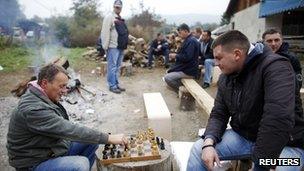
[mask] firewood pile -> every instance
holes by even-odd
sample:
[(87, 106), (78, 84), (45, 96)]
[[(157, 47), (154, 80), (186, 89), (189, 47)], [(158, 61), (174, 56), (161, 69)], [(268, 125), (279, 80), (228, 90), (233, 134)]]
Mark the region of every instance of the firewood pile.
[[(137, 38), (131, 35), (129, 35), (129, 43), (128, 47), (124, 52), (124, 62), (130, 62), (133, 66), (142, 67), (146, 67), (148, 62), (148, 54), (149, 44), (142, 38)], [(96, 61), (106, 61), (106, 54), (105, 56), (101, 56), (95, 47), (87, 47), (87, 51), (82, 54), (83, 57), (89, 60)], [(169, 42), (170, 51), (176, 53), (181, 46), (182, 41), (180, 37), (177, 37), (172, 34), (167, 36), (168, 44)]]
[(87, 51), (82, 54), (83, 57), (89, 60), (96, 61), (104, 61), (105, 59), (105, 57), (100, 55), (99, 54), (99, 53), (95, 47), (87, 47)]

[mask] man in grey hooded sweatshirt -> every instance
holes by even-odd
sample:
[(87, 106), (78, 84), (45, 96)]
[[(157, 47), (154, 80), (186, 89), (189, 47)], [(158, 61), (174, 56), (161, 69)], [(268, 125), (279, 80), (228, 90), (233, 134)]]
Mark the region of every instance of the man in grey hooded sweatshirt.
[(7, 147), (10, 165), (16, 168), (16, 170), (33, 170), (37, 171), (48, 170), (73, 170), (86, 171), (91, 169), (95, 159), (95, 152), (98, 148), (98, 144), (104, 144), (108, 143), (115, 144), (126, 144), (127, 140), (123, 134), (110, 135), (89, 128), (81, 125), (70, 122), (66, 111), (59, 101), (62, 95), (64, 95), (67, 91), (68, 78), (67, 73), (62, 67), (54, 64), (50, 64), (42, 68), (39, 73), (37, 81), (30, 82), (27, 92), (21, 98), (17, 106), (13, 111), (10, 121), (7, 137)]

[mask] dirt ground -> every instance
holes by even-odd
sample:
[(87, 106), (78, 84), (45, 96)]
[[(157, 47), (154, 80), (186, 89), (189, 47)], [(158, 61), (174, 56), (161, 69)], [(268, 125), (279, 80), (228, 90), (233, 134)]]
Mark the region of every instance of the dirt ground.
[[(81, 80), (87, 89), (97, 94), (95, 97), (82, 90), (83, 99), (76, 93), (72, 94), (67, 97), (71, 101), (77, 101), (77, 104), (72, 105), (64, 101), (63, 104), (66, 108), (72, 121), (76, 122), (101, 131), (115, 133), (121, 133), (130, 134), (135, 133), (139, 130), (146, 130), (148, 121), (145, 115), (145, 111), (143, 97), (143, 93), (152, 92), (160, 92), (162, 95), (172, 115), (172, 141), (195, 141), (197, 138), (198, 129), (205, 126), (207, 121), (207, 116), (198, 106), (195, 111), (185, 112), (179, 110), (179, 100), (176, 93), (170, 91), (162, 80), (165, 70), (161, 68), (156, 68), (152, 70), (141, 68), (135, 68), (133, 76), (127, 77), (121, 77), (121, 85), (127, 89), (127, 91), (119, 95), (109, 92), (107, 86), (105, 77), (100, 76), (95, 73), (92, 74), (92, 70), (83, 70), (78, 72), (81, 76)], [(11, 112), (18, 102), (17, 98), (11, 96), (8, 91), (17, 80), (21, 80), (31, 75), (29, 72), (25, 72), (6, 75), (0, 75), (1, 82), (5, 82), (0, 90), (0, 153), (0, 170), (13, 170), (8, 164), (7, 152), (5, 146), (6, 142), (6, 136)], [(207, 90), (214, 96), (214, 87)]]

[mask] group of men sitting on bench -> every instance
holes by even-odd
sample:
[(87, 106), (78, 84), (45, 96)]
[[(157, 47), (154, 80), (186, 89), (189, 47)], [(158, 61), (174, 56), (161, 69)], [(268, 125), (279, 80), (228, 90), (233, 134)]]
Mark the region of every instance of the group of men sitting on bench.
[[(271, 169), (300, 171), (303, 167), (304, 163), (304, 120), (302, 104), (300, 93), (302, 82), (301, 66), (299, 60), (288, 52), (288, 48), (287, 44), (282, 42), (282, 38), (281, 33), (273, 29), (266, 31), (263, 35), (263, 43), (251, 44), (246, 36), (239, 31), (235, 30), (229, 31), (216, 38), (212, 44), (215, 63), (221, 70), (223, 74), (219, 77), (217, 94), (204, 135), (192, 147), (187, 166), (188, 171), (210, 170), (214, 168), (214, 164), (220, 165), (220, 160), (232, 160), (251, 159), (254, 164), (254, 170), (267, 170)], [(186, 78), (195, 78), (199, 51), (199, 47), (194, 37), (190, 34), (188, 25), (183, 24), (178, 28), (179, 36), (185, 40), (178, 54), (170, 54), (170, 58), (175, 58), (175, 65), (168, 72), (165, 76), (166, 84), (176, 92), (182, 84), (181, 79)], [(279, 158), (293, 158), (295, 162), (291, 162), (284, 165)], [(229, 119), (231, 128), (226, 130)], [(265, 164), (264, 160), (271, 160), (271, 163)]]

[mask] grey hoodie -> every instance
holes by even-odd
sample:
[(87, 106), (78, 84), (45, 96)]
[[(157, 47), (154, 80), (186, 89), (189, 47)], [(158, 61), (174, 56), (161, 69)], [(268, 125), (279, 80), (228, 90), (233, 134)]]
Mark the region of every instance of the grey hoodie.
[(7, 137), (7, 147), (10, 165), (16, 168), (21, 168), (34, 166), (42, 162), (51, 158), (61, 156), (66, 154), (70, 145), (70, 141), (76, 141), (85, 143), (102, 144), (107, 143), (108, 139), (108, 135), (81, 125), (72, 123), (68, 120), (68, 116), (63, 106), (58, 103), (56, 104), (49, 100), (49, 98), (40, 90), (33, 86), (30, 86), (28, 90), (21, 98), (17, 106), (14, 110), (11, 117)]

